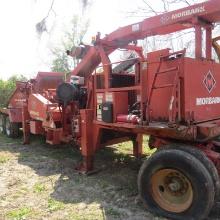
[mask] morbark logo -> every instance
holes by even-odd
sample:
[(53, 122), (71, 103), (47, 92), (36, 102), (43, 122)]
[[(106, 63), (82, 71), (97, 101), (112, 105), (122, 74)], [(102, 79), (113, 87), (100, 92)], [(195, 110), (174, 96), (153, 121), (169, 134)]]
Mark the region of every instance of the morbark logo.
[(188, 10), (184, 10), (184, 11), (173, 14), (172, 15), (171, 17), (173, 21), (174, 20), (182, 17), (190, 16), (192, 15), (201, 13), (206, 11), (205, 8), (205, 6), (199, 6), (201, 7), (193, 8)]
[(214, 78), (211, 71), (209, 69), (209, 71), (206, 75), (203, 81), (204, 84), (209, 93), (211, 93), (211, 92), (216, 84), (216, 80)]
[(203, 6), (198, 7), (189, 9), (187, 10), (181, 11), (176, 13), (170, 14), (167, 15), (167, 14), (162, 15), (160, 19), (162, 24), (167, 23), (171, 20), (173, 20), (180, 19), (180, 18), (189, 16), (196, 15), (202, 13), (206, 11), (204, 4)]
[(163, 23), (163, 24), (168, 22), (170, 19), (171, 18), (167, 15), (163, 15), (161, 18), (161, 23)]

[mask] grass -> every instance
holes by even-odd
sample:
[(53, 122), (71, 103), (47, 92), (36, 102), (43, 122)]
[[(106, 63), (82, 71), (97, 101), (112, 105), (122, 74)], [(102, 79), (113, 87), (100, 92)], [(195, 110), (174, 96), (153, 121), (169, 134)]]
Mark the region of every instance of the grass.
[(85, 215), (77, 213), (72, 213), (69, 217), (68, 219), (71, 220), (97, 220), (102, 219), (104, 220), (104, 218), (100, 217), (95, 214)]
[(16, 139), (10, 138), (5, 135), (0, 133), (0, 138), (1, 142), (3, 142), (7, 144), (20, 143), (22, 142), (21, 138)]
[(34, 186), (34, 192), (37, 193), (41, 193), (45, 191), (46, 191), (46, 189), (45, 185), (44, 185), (40, 183), (36, 183)]
[[(116, 145), (117, 147), (119, 152), (121, 153), (128, 154), (132, 153), (133, 145), (131, 141), (126, 142), (120, 143)], [(148, 146), (148, 141), (149, 137), (145, 135), (143, 137), (143, 154), (146, 155), (152, 155), (150, 154), (154, 153), (155, 149), (150, 149)]]
[(107, 215), (109, 215), (116, 218), (117, 216), (117, 218), (120, 217), (121, 213), (116, 209), (112, 207), (107, 209), (105, 210), (107, 211), (105, 211)]
[(126, 165), (127, 164), (131, 164), (134, 168), (137, 164), (137, 168), (144, 159), (148, 157), (153, 153), (155, 152), (155, 149), (150, 149), (148, 145), (148, 136), (143, 136), (143, 145), (142, 149), (143, 151), (141, 160), (136, 161), (138, 160), (133, 156), (133, 145), (132, 141), (123, 142), (112, 146), (101, 149), (98, 152), (97, 150), (96, 158), (97, 158), (101, 161), (105, 160), (106, 162), (108, 161), (113, 163), (111, 164), (122, 164)]
[[(23, 171), (19, 169), (20, 173), (23, 177), (20, 184), (13, 184), (10, 191), (6, 197), (10, 199), (4, 203), (6, 204), (10, 201), (10, 205), (5, 206), (3, 219), (23, 220), (24, 219), (41, 219), (45, 218), (50, 219), (90, 220), (119, 219), (126, 217), (126, 209), (131, 209), (126, 203), (126, 198), (134, 200), (134, 196), (136, 196), (136, 175), (136, 165), (139, 166), (139, 162), (131, 155), (133, 151), (132, 142), (126, 142), (99, 150), (96, 159), (97, 167), (101, 164), (106, 165), (100, 173), (89, 177), (78, 175), (71, 171), (72, 167), (77, 164), (81, 156), (79, 150), (75, 149), (71, 146), (63, 146), (57, 147), (46, 145), (42, 140), (34, 139), (29, 146), (23, 146), (19, 138), (17, 144), (9, 142), (11, 139), (0, 136), (0, 140), (3, 144), (0, 154), (0, 163), (4, 163), (12, 158), (14, 162), (18, 161), (18, 165), (27, 166), (33, 169)], [(144, 157), (152, 152), (147, 147), (146, 136), (144, 142)], [(14, 175), (13, 170), (9, 167), (8, 174), (10, 176)], [(13, 209), (10, 207), (17, 207), (18, 204), (23, 204), (21, 208)], [(35, 178), (36, 174), (41, 176), (41, 179), (31, 179)], [(29, 172), (35, 175), (30, 175), (31, 181), (27, 176)], [(6, 168), (15, 164), (7, 163)], [(132, 205), (137, 209), (143, 213), (140, 208)], [(43, 161), (42, 167), (37, 165)], [(34, 207), (31, 210), (30, 205)], [(69, 170), (67, 166), (71, 166)], [(32, 186), (30, 190), (30, 182)], [(140, 215), (135, 213), (134, 215)]]
[(30, 216), (30, 215), (32, 212), (31, 208), (27, 207), (23, 207), (15, 210), (12, 210), (7, 213), (7, 217), (10, 219), (17, 220), (21, 220), (26, 219), (26, 217)]
[(55, 199), (50, 198), (48, 201), (48, 208), (50, 212), (51, 212), (63, 209), (64, 207), (64, 203), (54, 200)]
[(4, 164), (5, 163), (10, 159), (9, 156), (0, 154), (0, 164)]
[(68, 218), (68, 220), (105, 220), (106, 218), (104, 213), (102, 214), (101, 212), (97, 212), (94, 210), (95, 211), (86, 214), (84, 213), (80, 213), (82, 214), (75, 212), (71, 213)]
[(82, 209), (81, 210), (79, 205), (72, 209), (70, 213), (69, 212), (68, 220), (104, 220), (109, 218), (106, 218), (106, 214), (102, 207), (94, 203), (95, 204), (90, 204), (90, 206), (86, 206)]

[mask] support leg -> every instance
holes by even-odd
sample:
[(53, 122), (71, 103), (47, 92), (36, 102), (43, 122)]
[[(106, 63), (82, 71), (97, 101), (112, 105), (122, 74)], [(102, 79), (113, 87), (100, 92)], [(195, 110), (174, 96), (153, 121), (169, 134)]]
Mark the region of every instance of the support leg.
[(134, 140), (132, 141), (133, 143), (133, 155), (137, 158), (141, 158), (143, 151), (143, 145), (142, 147), (143, 143), (143, 136), (142, 134), (138, 134)]
[(83, 161), (77, 169), (78, 170), (83, 173), (87, 173), (92, 171), (94, 168), (93, 164), (94, 154), (93, 138), (94, 136), (93, 121), (93, 110), (89, 109), (85, 109), (80, 111), (81, 119), (81, 152), (83, 157)]
[(22, 107), (22, 120), (23, 136), (23, 144), (29, 144), (30, 142), (30, 127), (29, 122), (30, 116), (29, 118), (28, 108), (26, 103), (24, 103)]
[(200, 25), (196, 25), (195, 28), (195, 39), (196, 37), (195, 42), (195, 55), (196, 59), (201, 59), (202, 57), (202, 27)]

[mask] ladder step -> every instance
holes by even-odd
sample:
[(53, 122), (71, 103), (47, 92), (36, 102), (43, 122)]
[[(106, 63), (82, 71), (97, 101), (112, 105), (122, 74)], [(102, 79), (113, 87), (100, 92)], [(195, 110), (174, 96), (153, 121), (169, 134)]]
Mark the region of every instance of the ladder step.
[(153, 89), (157, 89), (164, 88), (173, 87), (175, 85), (173, 84), (164, 84), (166, 85), (157, 86), (153, 87)]
[(165, 69), (158, 72), (155, 74), (161, 74), (169, 72), (177, 71), (178, 69), (178, 67), (173, 67), (171, 68)]

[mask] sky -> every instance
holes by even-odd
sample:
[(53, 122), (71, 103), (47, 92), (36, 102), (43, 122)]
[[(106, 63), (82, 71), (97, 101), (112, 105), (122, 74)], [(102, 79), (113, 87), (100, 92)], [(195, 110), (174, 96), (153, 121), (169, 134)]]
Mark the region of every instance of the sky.
[[(56, 13), (51, 12), (47, 20), (47, 27), (51, 34), (44, 32), (40, 39), (36, 32), (35, 25), (45, 17), (50, 7), (52, 0), (0, 0), (0, 26), (1, 30), (0, 35), (0, 78), (6, 79), (15, 74), (23, 74), (29, 78), (35, 76), (38, 71), (50, 71), (51, 56), (50, 49), (56, 46), (62, 41), (63, 32), (67, 30), (68, 25), (73, 16), (80, 12), (79, 1), (81, 0), (55, 0), (54, 3), (53, 8)], [(93, 0), (92, 6), (88, 15), (90, 19), (90, 25), (86, 36), (83, 42), (89, 42), (92, 36), (93, 36), (99, 31), (104, 35), (113, 31), (119, 27), (139, 21), (144, 19), (138, 16), (130, 16), (126, 12), (138, 10), (136, 9), (143, 7), (143, 0)], [(160, 0), (154, 0), (153, 6), (156, 8), (161, 8)]]
[[(35, 30), (35, 25), (45, 17), (50, 7), (52, 0), (0, 0), (0, 26), (1, 30), (0, 39), (0, 78), (6, 79), (14, 74), (22, 74), (28, 77), (34, 76), (39, 71), (49, 71), (51, 59), (49, 48), (56, 46), (57, 42), (61, 40), (62, 32), (65, 31), (65, 26), (75, 14), (79, 11), (78, 0), (55, 0), (53, 8), (56, 13), (56, 18), (52, 12), (48, 19), (48, 29), (53, 32), (50, 37), (46, 32), (39, 38)], [(101, 31), (103, 33), (109, 33), (126, 22), (125, 15), (122, 11), (131, 10), (134, 6), (135, 1), (131, 0), (95, 0), (91, 9), (91, 19), (86, 41), (90, 41), (91, 36), (95, 35), (97, 31)]]

